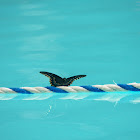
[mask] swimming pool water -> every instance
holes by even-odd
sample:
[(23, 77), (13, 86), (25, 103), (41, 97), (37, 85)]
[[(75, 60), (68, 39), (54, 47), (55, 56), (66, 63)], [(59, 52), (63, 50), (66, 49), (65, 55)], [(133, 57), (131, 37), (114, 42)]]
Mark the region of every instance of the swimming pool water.
[[(69, 1), (59, 0), (39, 0), (0, 0), (0, 65), (0, 87), (44, 86), (49, 86), (49, 82), (48, 78), (40, 74), (39, 71), (46, 71), (55, 73), (63, 77), (67, 77), (79, 74), (87, 74), (87, 77), (76, 81), (71, 85), (113, 84), (113, 80), (117, 83), (126, 83), (135, 82), (140, 83), (139, 76), (140, 64), (139, 66), (140, 36), (140, 1), (130, 0), (99, 0), (73, 0)], [(0, 101), (0, 140), (15, 140), (19, 139), (36, 140), (45, 139), (54, 140), (58, 139), (65, 140), (91, 140), (95, 139), (100, 140), (133, 140), (131, 139), (140, 140), (139, 128), (140, 104), (135, 104), (127, 102), (114, 102), (87, 100), (60, 100), (55, 99), (51, 100), (43, 100), (27, 101), (18, 100)]]
[(0, 118), (0, 127), (1, 139), (5, 140), (9, 140), (9, 139), (13, 140), (18, 139), (22, 140), (27, 139), (39, 140), (40, 139), (52, 139), (54, 140), (59, 139), (66, 140), (64, 139), (71, 140), (90, 140), (94, 139), (101, 140), (113, 140), (111, 139), (117, 140), (121, 139), (122, 140), (130, 140), (134, 139), (138, 140), (140, 135), (139, 132), (140, 127), (139, 124), (139, 118), (140, 114), (139, 107), (140, 109), (140, 104), (132, 104), (128, 103), (118, 104), (114, 107), (114, 104), (109, 102), (86, 101), (82, 100), (78, 101), (72, 100), (63, 100), (31, 101), (24, 101), (18, 100), (20, 101), (1, 101), (0, 104), (1, 115)]

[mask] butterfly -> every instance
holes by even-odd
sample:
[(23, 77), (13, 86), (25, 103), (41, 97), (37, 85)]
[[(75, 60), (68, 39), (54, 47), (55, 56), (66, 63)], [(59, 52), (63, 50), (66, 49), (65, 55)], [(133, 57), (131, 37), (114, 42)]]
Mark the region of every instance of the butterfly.
[(72, 84), (74, 80), (76, 80), (86, 76), (87, 75), (78, 75), (67, 78), (62, 78), (59, 76), (55, 74), (48, 72), (41, 71), (40, 73), (46, 76), (50, 79), (50, 82), (51, 86), (57, 87), (58, 86), (68, 86)]

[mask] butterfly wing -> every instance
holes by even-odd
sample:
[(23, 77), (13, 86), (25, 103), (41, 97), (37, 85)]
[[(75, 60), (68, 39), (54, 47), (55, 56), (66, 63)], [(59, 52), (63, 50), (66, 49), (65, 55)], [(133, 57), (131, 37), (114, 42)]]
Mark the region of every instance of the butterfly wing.
[(50, 79), (50, 82), (51, 86), (56, 86), (54, 87), (58, 86), (62, 85), (60, 84), (62, 80), (62, 78), (61, 77), (57, 75), (52, 73), (46, 72), (41, 71), (40, 73), (46, 76)]
[(68, 86), (72, 84), (73, 82), (74, 81), (81, 78), (85, 77), (87, 75), (75, 75), (77, 76), (73, 76), (66, 79), (66, 85)]

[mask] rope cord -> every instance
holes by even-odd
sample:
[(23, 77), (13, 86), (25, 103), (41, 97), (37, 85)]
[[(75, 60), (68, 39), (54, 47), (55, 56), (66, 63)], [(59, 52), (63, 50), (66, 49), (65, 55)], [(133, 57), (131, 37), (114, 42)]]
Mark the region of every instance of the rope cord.
[(118, 102), (128, 102), (136, 104), (136, 103), (140, 103), (140, 92), (132, 92), (135, 91), (140, 91), (140, 84), (138, 83), (132, 83), (128, 84), (114, 84), (102, 85), (82, 86), (72, 86), (68, 87), (64, 86), (56, 87), (28, 87), (12, 88), (0, 87), (0, 100), (41, 100), (58, 99), (65, 100), (69, 99), (76, 100), (85, 100), (104, 101), (115, 102), (115, 106)]
[(42, 93), (67, 93), (65, 94), (72, 92), (72, 93), (85, 92), (110, 92), (127, 91), (140, 91), (140, 83), (131, 83), (127, 84), (112, 84), (100, 85), (84, 86), (68, 86), (70, 87), (64, 86), (54, 87), (50, 86), (44, 87), (28, 87), (12, 88), (0, 87), (0, 93), (20, 93), (25, 94)]

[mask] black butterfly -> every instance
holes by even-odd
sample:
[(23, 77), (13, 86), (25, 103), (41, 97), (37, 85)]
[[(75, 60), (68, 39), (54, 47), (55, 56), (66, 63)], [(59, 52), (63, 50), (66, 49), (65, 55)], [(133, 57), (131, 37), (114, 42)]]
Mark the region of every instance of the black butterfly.
[(61, 78), (61, 77), (57, 75), (52, 73), (46, 72), (41, 71), (40, 73), (50, 78), (50, 82), (51, 86), (57, 87), (58, 86), (68, 86), (72, 84), (73, 82), (73, 81), (86, 76), (87, 75), (78, 75), (67, 78)]

